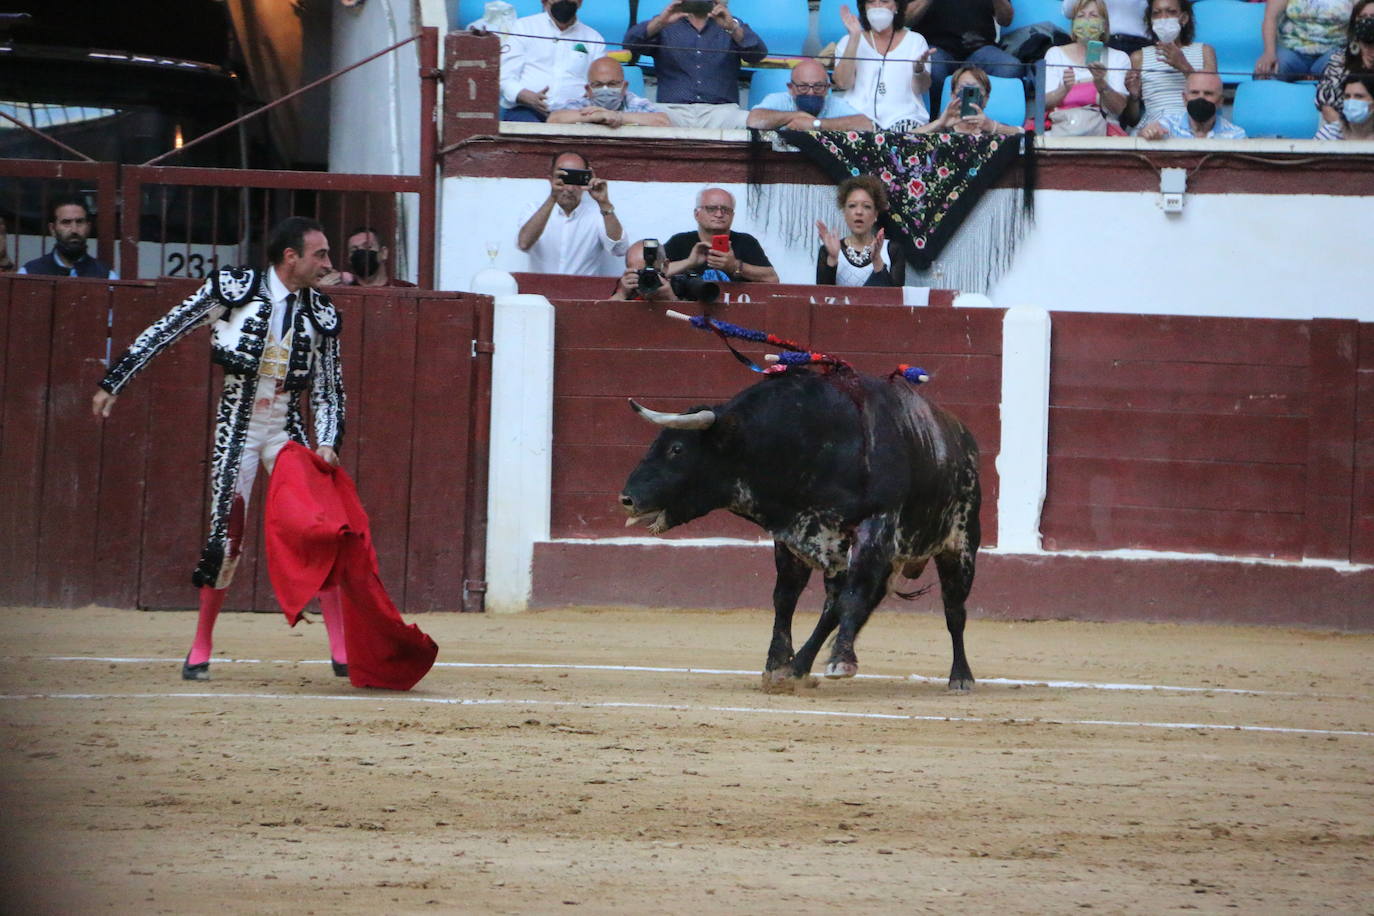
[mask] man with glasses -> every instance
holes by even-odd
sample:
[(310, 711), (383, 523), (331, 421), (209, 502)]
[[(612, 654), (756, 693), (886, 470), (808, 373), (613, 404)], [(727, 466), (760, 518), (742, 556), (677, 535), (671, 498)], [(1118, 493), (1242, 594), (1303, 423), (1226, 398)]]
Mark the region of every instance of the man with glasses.
[(606, 55), (590, 64), (584, 95), (554, 103), (547, 123), (582, 124), (599, 124), (612, 128), (630, 125), (666, 127), (672, 125), (669, 117), (647, 100), (629, 91), (620, 62)]
[(756, 129), (837, 130), (873, 130), (873, 122), (842, 99), (832, 96), (830, 78), (824, 67), (814, 60), (807, 59), (801, 61), (793, 68), (787, 90), (769, 94), (752, 109), (748, 117), (747, 126)]
[[(698, 275), (713, 282), (779, 282), (778, 276), (758, 241), (751, 235), (731, 230), (736, 202), (730, 193), (720, 188), (707, 188), (699, 193), (694, 213), (699, 230), (679, 233), (671, 237), (663, 247), (664, 254), (670, 262), (665, 273), (669, 276), (680, 274)], [(728, 240), (728, 244), (717, 244), (717, 239)]]

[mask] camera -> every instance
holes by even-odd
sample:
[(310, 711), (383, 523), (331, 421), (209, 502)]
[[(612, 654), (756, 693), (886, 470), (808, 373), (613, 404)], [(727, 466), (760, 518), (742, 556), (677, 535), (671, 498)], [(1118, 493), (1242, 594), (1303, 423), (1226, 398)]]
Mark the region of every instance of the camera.
[(720, 292), (719, 286), (715, 283), (704, 279), (700, 275), (688, 274), (679, 274), (670, 278), (671, 287), (674, 293), (680, 300), (695, 301), (702, 303), (712, 303), (718, 299)]
[(638, 292), (647, 298), (662, 287), (663, 275), (655, 268), (659, 261), (660, 247), (657, 239), (645, 239), (643, 243), (643, 253), (645, 266), (637, 271)]

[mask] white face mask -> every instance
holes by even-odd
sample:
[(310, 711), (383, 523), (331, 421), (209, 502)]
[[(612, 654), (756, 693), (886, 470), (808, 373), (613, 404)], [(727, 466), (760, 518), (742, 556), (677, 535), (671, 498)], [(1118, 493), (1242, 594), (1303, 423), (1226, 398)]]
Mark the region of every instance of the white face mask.
[(1152, 30), (1161, 43), (1174, 43), (1181, 33), (1181, 26), (1179, 18), (1156, 18), (1151, 20)]
[(883, 7), (875, 7), (867, 10), (867, 19), (873, 31), (880, 32), (886, 29), (892, 25), (895, 15), (894, 11)]

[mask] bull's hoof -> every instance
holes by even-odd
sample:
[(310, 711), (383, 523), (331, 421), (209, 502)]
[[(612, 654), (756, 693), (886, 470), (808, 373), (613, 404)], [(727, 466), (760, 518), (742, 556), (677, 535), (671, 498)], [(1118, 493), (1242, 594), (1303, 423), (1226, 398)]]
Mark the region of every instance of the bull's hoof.
[(972, 691), (975, 683), (974, 677), (970, 676), (965, 678), (955, 677), (951, 677), (948, 684), (948, 688), (950, 692), (968, 693)]
[(851, 662), (829, 662), (824, 672), (824, 676), (829, 679), (834, 679), (853, 678), (858, 672), (858, 667), (857, 663)]
[(762, 672), (761, 685), (763, 692), (773, 694), (791, 694), (802, 688), (813, 688), (817, 686), (819, 680), (811, 675), (796, 675), (786, 668)]

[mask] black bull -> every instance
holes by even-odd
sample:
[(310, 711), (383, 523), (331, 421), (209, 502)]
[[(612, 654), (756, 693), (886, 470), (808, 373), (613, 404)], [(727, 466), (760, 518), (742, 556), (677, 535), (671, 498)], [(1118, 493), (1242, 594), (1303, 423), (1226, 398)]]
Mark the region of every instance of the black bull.
[[(630, 404), (648, 419), (664, 427), (626, 483), (620, 500), (633, 521), (647, 521), (655, 534), (723, 507), (772, 533), (777, 576), (773, 594), (774, 630), (763, 675), (764, 689), (786, 689), (807, 679), (824, 640), (839, 628), (824, 675), (835, 679), (857, 674), (856, 637), (899, 573), (914, 580), (934, 557), (953, 651), (949, 688), (967, 691), (975, 683), (964, 652), (965, 601), (972, 585), (980, 540), (978, 450), (975, 440), (959, 420), (920, 397), (906, 380), (877, 378), (842, 369), (824, 375), (797, 368), (756, 383), (723, 405), (668, 415)], [(793, 651), (791, 625), (796, 603), (814, 568), (824, 572), (826, 599), (816, 630), (799, 650)]]

